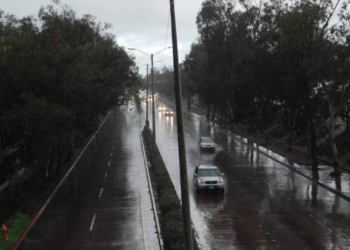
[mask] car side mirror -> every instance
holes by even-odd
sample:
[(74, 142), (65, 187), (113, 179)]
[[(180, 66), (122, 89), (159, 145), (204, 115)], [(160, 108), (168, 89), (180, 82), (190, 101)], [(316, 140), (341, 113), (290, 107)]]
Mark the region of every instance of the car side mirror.
[(195, 173), (192, 175), (197, 176), (197, 174)]
[(223, 176), (226, 174), (222, 173), (222, 177)]

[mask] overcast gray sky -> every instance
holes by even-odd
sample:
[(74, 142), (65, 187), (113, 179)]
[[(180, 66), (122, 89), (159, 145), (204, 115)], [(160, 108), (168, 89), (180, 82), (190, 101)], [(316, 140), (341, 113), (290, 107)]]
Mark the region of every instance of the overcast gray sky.
[[(166, 47), (172, 46), (170, 19), (170, 7), (169, 0), (154, 0), (150, 1), (142, 0), (61, 0), (61, 3), (69, 5), (80, 16), (83, 14), (90, 14), (96, 17), (97, 21), (104, 23), (111, 23), (113, 27), (108, 31), (115, 35), (118, 44), (127, 48), (136, 48), (148, 54), (154, 54), (160, 51)], [(181, 63), (190, 49), (190, 45), (194, 42), (198, 35), (196, 24), (196, 16), (201, 7), (202, 0), (174, 0), (175, 4), (175, 9), (179, 56), (179, 62)], [(52, 3), (51, 0), (0, 0), (0, 9), (6, 13), (13, 14), (19, 18), (31, 15), (37, 16), (39, 10), (41, 6), (46, 6)], [(173, 68), (172, 49), (166, 49), (154, 57), (154, 67), (160, 67), (165, 64)], [(147, 67), (141, 64), (150, 64), (150, 57), (137, 51), (129, 51), (135, 55), (141, 74), (145, 74)], [(162, 63), (157, 61), (163, 61)]]

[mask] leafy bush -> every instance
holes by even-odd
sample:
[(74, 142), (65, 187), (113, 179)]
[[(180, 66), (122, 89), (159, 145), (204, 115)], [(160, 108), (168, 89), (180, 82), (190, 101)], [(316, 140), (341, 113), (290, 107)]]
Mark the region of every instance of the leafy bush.
[[(174, 187), (163, 160), (156, 144), (153, 144), (152, 131), (148, 128), (144, 128), (142, 134), (145, 145), (146, 154), (149, 162), (150, 162), (149, 170), (151, 178), (153, 189), (155, 193), (157, 207), (159, 214), (159, 218), (161, 229), (162, 237), (164, 244), (164, 249), (169, 250), (176, 250), (185, 249), (186, 243), (185, 244), (184, 229), (182, 215), (181, 204)], [(194, 238), (194, 249), (198, 249), (197, 243), (196, 243)]]

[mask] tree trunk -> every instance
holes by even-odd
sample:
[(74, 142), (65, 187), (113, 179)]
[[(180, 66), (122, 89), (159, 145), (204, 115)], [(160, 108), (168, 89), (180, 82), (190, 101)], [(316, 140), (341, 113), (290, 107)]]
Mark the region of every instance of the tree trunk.
[(350, 116), (347, 115), (346, 120), (346, 131), (344, 132), (348, 133), (349, 132), (350, 124)]
[(214, 105), (214, 108), (213, 113), (211, 119), (213, 121), (215, 121), (216, 111), (216, 105)]
[(288, 140), (288, 145), (287, 152), (291, 152), (292, 150), (292, 145), (294, 138), (294, 131), (293, 129), (290, 133)]
[(191, 110), (191, 97), (188, 97), (187, 100), (187, 108), (190, 112)]
[(1, 140), (1, 133), (0, 136), (0, 164), (2, 164), (2, 159), (3, 161), (2, 157), (2, 153)]
[(45, 190), (48, 184), (49, 172), (48, 174), (49, 168), (49, 158), (46, 164), (44, 164), (44, 165), (40, 171), (41, 171), (41, 183), (40, 190)]
[(59, 177), (60, 175), (61, 168), (62, 156), (63, 158), (62, 151), (62, 147), (60, 144), (57, 148), (57, 163), (55, 175)]
[(206, 116), (207, 122), (209, 122), (210, 114), (210, 106), (209, 104), (207, 108), (207, 112)]
[(269, 138), (268, 134), (264, 132), (262, 128), (260, 127), (259, 129), (261, 133), (265, 136), (265, 140), (266, 146), (269, 142)]
[(330, 103), (330, 107), (331, 113), (330, 111), (329, 126), (329, 145), (331, 149), (333, 158), (334, 170), (330, 175), (337, 176), (341, 175), (339, 163), (339, 158), (335, 141), (334, 130), (334, 115), (332, 111), (332, 106)]
[(317, 148), (316, 137), (314, 129), (313, 123), (314, 122), (310, 121), (310, 138), (311, 154), (312, 166), (312, 170), (318, 170), (318, 155)]
[(228, 100), (227, 102), (227, 106), (229, 109), (228, 114), (226, 114), (226, 124), (231, 124), (233, 128), (232, 120), (233, 122), (233, 109), (230, 102)]

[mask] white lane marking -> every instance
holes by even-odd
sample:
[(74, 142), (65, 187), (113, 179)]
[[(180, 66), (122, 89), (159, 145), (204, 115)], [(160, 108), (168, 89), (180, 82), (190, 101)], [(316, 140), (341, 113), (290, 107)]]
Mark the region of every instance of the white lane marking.
[(92, 219), (92, 221), (90, 227), (90, 231), (92, 231), (94, 224), (96, 216), (96, 215), (95, 213)]
[(106, 179), (108, 174), (106, 171), (104, 179), (105, 178)]
[(113, 151), (110, 156), (112, 157), (113, 155)]
[(102, 194), (104, 189), (102, 187), (99, 194), (99, 198), (101, 198)]
[(115, 146), (113, 146), (113, 151), (115, 148)]
[(108, 163), (108, 166), (110, 166), (111, 162), (110, 160)]

